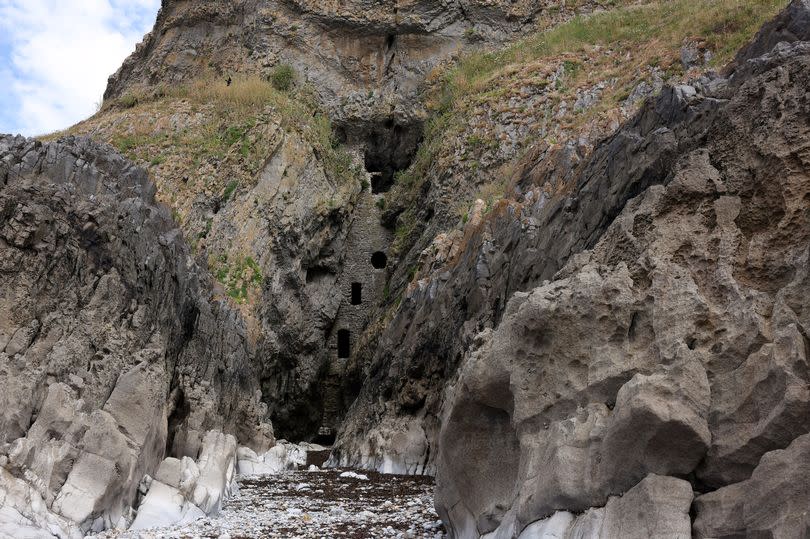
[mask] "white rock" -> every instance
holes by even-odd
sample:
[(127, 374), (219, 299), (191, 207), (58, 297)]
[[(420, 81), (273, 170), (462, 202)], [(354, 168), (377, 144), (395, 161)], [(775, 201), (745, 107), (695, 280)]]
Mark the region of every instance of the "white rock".
[(130, 529), (135, 530), (143, 530), (157, 527), (188, 523), (204, 517), (205, 513), (198, 507), (188, 501), (178, 489), (167, 485), (155, 479), (146, 497), (139, 508), (137, 516)]
[(274, 475), (287, 470), (296, 470), (301, 466), (306, 466), (306, 456), (308, 450), (314, 451), (321, 447), (313, 444), (305, 444), (297, 445), (281, 440), (272, 448), (262, 455), (258, 455), (249, 448), (242, 447), (237, 451), (238, 463), (237, 468), (240, 475), (250, 476), (263, 475)]
[(48, 510), (45, 502), (37, 492), (26, 482), (14, 477), (0, 467), (0, 539), (33, 539), (46, 538), (51, 539), (55, 536), (65, 539), (81, 539), (83, 535), (75, 524)]
[(356, 473), (356, 472), (347, 471), (340, 474), (341, 479), (342, 478), (352, 478), (360, 480), (367, 481), (369, 480), (369, 477), (365, 475)]
[(557, 539), (565, 537), (568, 529), (574, 520), (574, 517), (570, 512), (556, 512), (552, 517), (539, 521), (533, 523), (524, 529), (524, 531), (520, 534), (519, 539)]
[(161, 463), (149, 490), (130, 529), (137, 530), (188, 523), (209, 515), (216, 515), (220, 510), (225, 499), (232, 493), (236, 462), (236, 441), (234, 437), (217, 431), (210, 431), (203, 437), (203, 447), (198, 463), (187, 457), (182, 459), (168, 458)]

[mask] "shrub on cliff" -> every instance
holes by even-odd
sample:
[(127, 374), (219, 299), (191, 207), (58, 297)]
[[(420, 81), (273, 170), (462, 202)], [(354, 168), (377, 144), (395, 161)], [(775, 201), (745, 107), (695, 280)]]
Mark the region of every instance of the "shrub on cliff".
[(284, 92), (289, 91), (293, 86), (295, 78), (295, 70), (289, 65), (283, 64), (276, 67), (270, 77), (270, 82), (276, 90)]

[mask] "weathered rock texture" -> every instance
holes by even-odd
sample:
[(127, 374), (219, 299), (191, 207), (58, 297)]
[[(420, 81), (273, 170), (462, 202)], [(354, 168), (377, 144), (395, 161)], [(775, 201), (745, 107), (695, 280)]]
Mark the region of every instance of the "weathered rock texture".
[[(580, 175), (575, 198), (509, 207), (469, 254), (487, 287), (476, 286), (464, 296), (458, 292), (462, 278), (450, 279), (451, 286), (431, 285), (433, 310), (463, 296), (469, 306), (471, 298), (550, 276), (567, 259), (565, 268), (531, 292), (514, 294), (504, 309), (497, 329), (479, 333), (448, 393), (438, 444), (438, 507), (458, 537), (473, 537), (497, 530), (497, 536), (514, 537), (535, 521), (562, 511), (578, 512), (605, 505), (611, 495), (628, 492), (649, 474), (689, 478), (697, 492), (721, 489), (700, 497), (696, 506), (698, 534), (705, 537), (734, 536), (769, 531), (777, 536), (801, 536), (808, 521), (797, 508), (806, 488), (779, 488), (783, 482), (808, 483), (803, 465), (773, 471), (803, 447), (801, 436), (810, 430), (810, 392), (808, 388), (808, 240), (810, 236), (810, 110), (806, 90), (810, 81), (810, 44), (796, 41), (740, 64), (728, 77), (669, 90), (599, 149)], [(689, 528), (652, 533), (651, 521), (620, 536), (684, 536)], [(660, 514), (670, 498), (651, 502), (649, 514)], [(429, 319), (424, 296), (415, 296), (415, 307)], [(768, 500), (769, 513), (751, 509), (761, 497)], [(797, 1), (791, 9), (805, 15), (808, 5)]]
[[(554, 2), (461, 1), (447, 5), (430, 2), (191, 1), (165, 0), (154, 31), (109, 82), (108, 107), (77, 130), (139, 150), (194, 246), (190, 249), (144, 173), (101, 144), (73, 138), (46, 145), (16, 137), (0, 140), (0, 535), (80, 537), (86, 531), (133, 524), (135, 528), (190, 520), (220, 508), (235, 472), (262, 473), (300, 464), (299, 449), (273, 445), (269, 414), (294, 438), (326, 433), (341, 423), (346, 400), (360, 393), (341, 429), (331, 461), (395, 473), (438, 473), (437, 507), (455, 537), (720, 537), (807, 534), (807, 434), (810, 430), (808, 266), (810, 229), (810, 3), (796, 0), (719, 74), (668, 87), (646, 57), (633, 59), (646, 78), (601, 118), (578, 124), (566, 120), (615, 98), (625, 82), (614, 80), (567, 90), (573, 63), (589, 69), (616, 67), (629, 52), (611, 49), (589, 64), (563, 54), (528, 65), (507, 88), (463, 105), (463, 125), (408, 199), (386, 206), (385, 192), (409, 163), (422, 135), (425, 110), (418, 91), (436, 65), (477, 43), (500, 44), (532, 27)], [(214, 102), (159, 89), (232, 74), (270, 76), (284, 63), (294, 66), (299, 85), (290, 94), (264, 94), (258, 106), (229, 115), (233, 94)], [(505, 199), (457, 207), (479, 188), (504, 175)], [(688, 41), (679, 59), (693, 75), (708, 52)], [(560, 18), (593, 6), (585, 0), (556, 11)], [(403, 230), (404, 215), (425, 225)], [(296, 99), (315, 87), (318, 100)], [(343, 141), (354, 155), (332, 151)]]
[[(164, 1), (154, 29), (110, 81), (104, 98), (119, 96), (140, 86), (174, 83), (199, 76), (201, 69), (221, 74), (252, 72), (270, 75), (275, 67), (282, 64), (293, 65), (301, 77), (313, 83), (331, 110), (337, 123), (348, 122), (354, 127), (345, 136), (355, 139), (379, 129), (394, 134), (421, 122), (423, 109), (417, 97), (417, 90), (431, 69), (459, 50), (482, 41), (499, 43), (534, 27), (538, 18), (554, 5), (553, 17), (562, 17), (571, 12), (570, 8), (559, 10), (556, 3), (545, 0), (523, 0), (519, 2), (470, 0), (448, 3), (420, 0), (411, 2), (356, 0), (345, 2), (254, 0), (199, 2), (184, 0)], [(586, 11), (598, 4), (594, 2), (574, 2), (577, 9)], [(404, 143), (411, 152), (418, 140), (411, 138)]]
[(191, 522), (207, 515), (218, 513), (233, 488), (237, 464), (236, 441), (233, 436), (210, 430), (204, 437), (201, 451), (197, 462), (187, 456), (180, 459), (169, 457), (161, 463), (154, 478), (146, 476), (142, 485), (147, 491), (138, 509), (137, 516), (130, 526), (131, 530), (138, 530)]
[[(390, 470), (433, 471), (444, 386), (482, 329), (499, 325), (507, 302), (514, 292), (530, 290), (553, 276), (574, 253), (593, 246), (628, 200), (651, 184), (663, 182), (677, 156), (700, 143), (716, 99), (711, 89), (724, 83), (714, 75), (683, 85), (700, 74), (700, 66), (675, 77), (649, 66), (656, 60), (638, 49), (660, 50), (654, 39), (645, 44), (620, 42), (610, 46), (586, 45), (589, 54), (558, 52), (512, 63), (477, 82), (488, 89), (455, 96), (452, 91), (432, 98), (452, 100), (451, 113), (438, 116), (438, 135), (428, 137), (425, 148), (405, 177), (386, 197), (384, 220), (397, 223), (397, 240), (392, 248), (391, 299), (380, 314), (387, 323), (369, 330), (368, 345), (359, 349), (347, 378), (362, 389), (338, 438), (333, 461)], [(639, 8), (640, 14), (655, 12), (662, 4)], [(476, 61), (459, 68), (462, 73), (474, 72)], [(680, 89), (663, 88), (665, 79)], [(679, 39), (670, 52), (676, 54), (681, 46)], [(528, 42), (542, 47), (543, 39)], [(661, 98), (645, 101), (659, 92)]]
[(58, 143), (45, 144), (21, 138), (2, 137), (0, 143), (0, 379), (4, 389), (0, 398), (0, 449), (4, 478), (0, 485), (4, 506), (0, 528), (21, 523), (40, 528), (44, 520), (56, 523), (68, 535), (127, 523), (132, 515), (142, 477), (154, 473), (164, 456), (198, 458), (206, 431), (222, 429), (261, 451), (272, 445), (272, 428), (263, 422), (266, 407), (261, 403), (254, 349), (240, 316), (222, 302), (211, 299), (209, 279), (196, 266), (167, 209), (154, 203), (154, 189), (143, 170), (131, 165), (110, 148), (72, 137)]
[[(383, 293), (390, 269), (372, 270), (368, 249), (387, 251), (393, 233), (380, 225), (379, 193), (390, 188), (395, 172), (407, 168), (420, 140), (425, 111), (418, 90), (432, 69), (462, 49), (484, 44), (500, 44), (537, 26), (598, 5), (587, 0), (547, 11), (554, 2), (463, 2), (440, 6), (432, 2), (371, 2), (360, 0), (341, 4), (304, 1), (247, 0), (206, 2), (173, 0), (164, 2), (154, 29), (110, 81), (105, 97), (110, 107), (71, 131), (121, 145), (122, 140), (137, 147), (136, 157), (153, 172), (161, 200), (174, 208), (185, 233), (228, 293), (241, 302), (249, 331), (257, 343), (263, 397), (279, 435), (292, 439), (308, 438), (338, 425), (358, 390), (357, 377), (345, 383), (346, 358), (337, 358), (337, 332), (350, 331), (353, 351)], [(312, 125), (290, 127), (289, 117), (269, 106), (254, 118), (217, 117), (216, 104), (146, 98), (134, 109), (115, 108), (116, 99), (163, 95), (159, 90), (207, 77), (258, 75), (267, 78), (283, 65), (293, 66), (299, 88), (315, 89), (319, 105), (329, 114), (337, 137), (354, 152), (359, 170), (365, 167), (373, 197), (361, 192), (359, 179), (346, 171), (336, 174), (325, 166), (325, 149), (313, 146), (305, 135)], [(190, 159), (212, 132), (222, 139), (235, 129), (244, 131), (244, 138), (221, 156)], [(355, 281), (364, 288), (363, 305), (351, 306), (349, 288)], [(167, 152), (165, 140), (185, 141)], [(255, 268), (246, 279), (242, 271), (249, 261)], [(242, 160), (240, 150), (249, 147), (250, 156)]]

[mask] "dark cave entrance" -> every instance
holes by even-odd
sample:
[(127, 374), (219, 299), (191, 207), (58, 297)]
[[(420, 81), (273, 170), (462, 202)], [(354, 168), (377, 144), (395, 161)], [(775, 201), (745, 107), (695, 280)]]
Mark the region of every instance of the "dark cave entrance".
[(359, 125), (346, 124), (339, 127), (336, 132), (338, 139), (349, 146), (359, 146), (363, 148), (365, 168), (371, 175), (371, 189), (373, 194), (381, 194), (387, 192), (394, 185), (396, 173), (405, 170), (411, 165), (423, 137), (423, 126), (421, 122), (403, 123), (392, 116), (382, 121), (371, 124)]
[[(336, 434), (333, 428), (326, 430), (320, 430), (313, 440), (313, 443), (327, 447), (331, 447), (334, 443), (336, 439)], [(312, 465), (322, 466), (328, 460), (330, 451), (326, 451), (322, 452), (307, 452), (307, 466)]]
[(356, 282), (351, 284), (351, 305), (362, 305), (362, 284)]
[(351, 334), (349, 330), (342, 329), (338, 331), (337, 338), (338, 354), (338, 358), (343, 359), (349, 358), (351, 354)]

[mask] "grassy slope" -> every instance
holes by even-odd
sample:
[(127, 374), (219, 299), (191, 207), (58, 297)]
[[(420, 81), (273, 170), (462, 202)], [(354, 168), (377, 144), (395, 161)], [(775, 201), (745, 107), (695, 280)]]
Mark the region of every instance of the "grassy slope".
[[(550, 85), (547, 119), (537, 131), (552, 145), (576, 134), (587, 125), (621, 108), (629, 94), (655, 68), (670, 83), (698, 73), (685, 73), (680, 61), (680, 49), (687, 39), (713, 54), (708, 67), (719, 67), (727, 63), (741, 46), (751, 39), (761, 25), (784, 8), (787, 0), (660, 0), (642, 4), (620, 6), (613, 10), (576, 18), (557, 27), (535, 34), (501, 51), (482, 51), (463, 57), (450, 69), (434, 74), (433, 88), (428, 96), (428, 104), (433, 114), (427, 125), (425, 140), (412, 166), (398, 177), (388, 200), (404, 210), (399, 219), (395, 249), (403, 253), (416, 238), (416, 214), (421, 186), (428, 176), (437, 177), (441, 168), (460, 167), (471, 177), (479, 176), (475, 145), (486, 149), (498, 144), (497, 140), (476, 133), (471, 119), (482, 109), (502, 111), (511, 98), (520, 99), (523, 87)], [(600, 83), (606, 83), (598, 102), (586, 110), (559, 111), (560, 103), (576, 101), (577, 92)], [(486, 200), (489, 207), (503, 194), (504, 180), (480, 186), (475, 196)], [(548, 66), (562, 66), (562, 77), (552, 82)], [(453, 162), (450, 156), (459, 154), (458, 141), (466, 146), (462, 163)], [(524, 150), (537, 139), (529, 138), (522, 142)], [(504, 178), (509, 172), (502, 169), (492, 175)], [(468, 200), (461, 208), (462, 216), (473, 200)], [(522, 110), (509, 111), (519, 115)]]
[[(304, 160), (314, 153), (328, 177), (340, 192), (348, 191), (350, 182), (360, 182), (363, 177), (350, 155), (336, 143), (329, 118), (314, 104), (315, 100), (305, 87), (295, 89), (295, 95), (276, 89), (272, 83), (255, 77), (236, 78), (230, 86), (221, 80), (206, 77), (185, 85), (159, 87), (148, 93), (131, 93), (106, 103), (97, 115), (63, 132), (57, 133), (42, 138), (53, 139), (66, 134), (87, 135), (110, 143), (132, 160), (148, 169), (158, 188), (158, 198), (171, 207), (175, 218), (183, 228), (193, 248), (206, 243), (212, 228), (212, 220), (196, 206), (198, 199), (215, 200), (223, 207), (239, 193), (253, 186), (269, 158), (277, 151), (282, 133), (292, 133), (303, 141), (302, 150), (310, 145), (312, 152), (303, 151), (299, 157)], [(262, 274), (254, 258), (257, 253), (243, 252), (234, 241), (232, 252), (212, 252), (207, 248), (209, 268), (229, 297), (238, 303), (245, 303), (261, 286)]]

